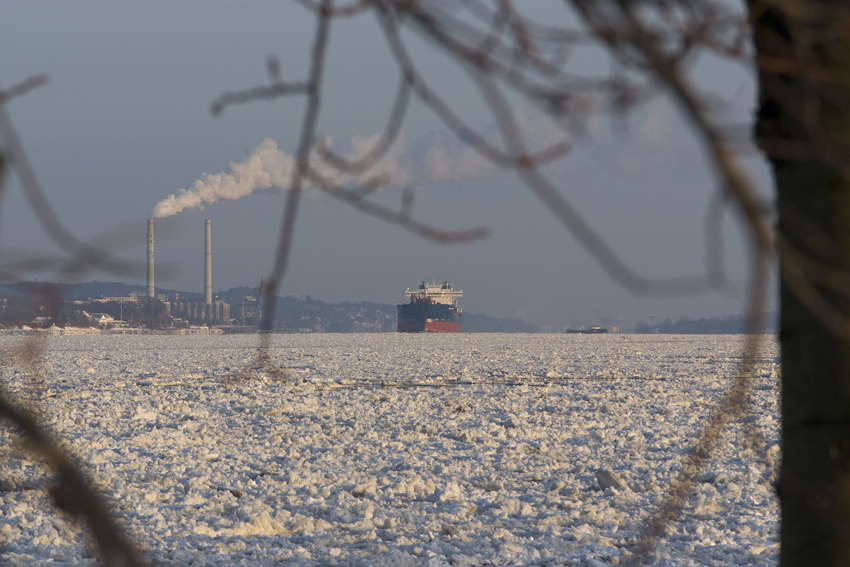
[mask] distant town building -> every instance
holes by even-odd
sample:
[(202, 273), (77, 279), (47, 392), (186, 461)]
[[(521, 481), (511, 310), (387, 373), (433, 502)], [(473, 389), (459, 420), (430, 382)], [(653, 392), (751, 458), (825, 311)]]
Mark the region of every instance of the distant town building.
[(47, 328), (52, 322), (52, 318), (48, 317), (40, 316), (42, 317), (36, 317), (31, 321), (30, 325), (35, 328)]
[(136, 294), (131, 294), (127, 296), (111, 297), (104, 297), (92, 299), (92, 303), (105, 303), (109, 302), (130, 303), (137, 303), (150, 299), (146, 296), (140, 296)]
[(106, 313), (90, 313), (88, 315), (92, 325), (100, 327), (104, 327), (114, 322), (115, 320), (112, 316)]

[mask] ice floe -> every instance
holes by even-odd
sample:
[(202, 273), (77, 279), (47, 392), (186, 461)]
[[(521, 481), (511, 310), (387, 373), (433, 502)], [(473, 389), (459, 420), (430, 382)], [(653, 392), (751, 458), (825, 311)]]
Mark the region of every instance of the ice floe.
[[(14, 398), (30, 403), (89, 473), (149, 562), (179, 565), (589, 565), (616, 565), (627, 555), (677, 472), (700, 427), (730, 385), (740, 357), (741, 337), (718, 336), (447, 335), (274, 335), (268, 357), (290, 371), (283, 382), (256, 363), (256, 336), (52, 336), (35, 374), (10, 364), (2, 365), (2, 379)], [(657, 565), (777, 564), (777, 504), (772, 485), (778, 460), (778, 349), (773, 339), (767, 339), (753, 378), (749, 418), (734, 418), (657, 551)], [(94, 565), (95, 553), (80, 527), (52, 508), (47, 493), (53, 477), (8, 428), (0, 429), (0, 555), (6, 563)], [(764, 434), (765, 446), (749, 446), (748, 431), (755, 426)], [(26, 337), (2, 336), (0, 344), (10, 348)]]

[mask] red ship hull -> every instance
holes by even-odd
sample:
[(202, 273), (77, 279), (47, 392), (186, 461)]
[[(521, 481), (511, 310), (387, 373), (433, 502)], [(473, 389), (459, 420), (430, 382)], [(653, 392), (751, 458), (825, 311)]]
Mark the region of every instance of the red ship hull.
[(459, 333), (463, 330), (461, 324), (456, 322), (440, 321), (426, 321), (424, 325), (424, 332), (447, 333)]
[(407, 320), (398, 320), (398, 332), (405, 332), (409, 333), (422, 332), (447, 333), (462, 333), (462, 324), (456, 322), (438, 321)]

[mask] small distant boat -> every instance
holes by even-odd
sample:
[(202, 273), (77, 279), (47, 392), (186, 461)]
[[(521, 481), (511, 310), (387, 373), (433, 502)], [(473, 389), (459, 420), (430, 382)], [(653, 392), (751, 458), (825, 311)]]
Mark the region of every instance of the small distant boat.
[(609, 331), (607, 328), (603, 328), (599, 326), (595, 326), (588, 329), (568, 329), (564, 332), (572, 334), (605, 334)]

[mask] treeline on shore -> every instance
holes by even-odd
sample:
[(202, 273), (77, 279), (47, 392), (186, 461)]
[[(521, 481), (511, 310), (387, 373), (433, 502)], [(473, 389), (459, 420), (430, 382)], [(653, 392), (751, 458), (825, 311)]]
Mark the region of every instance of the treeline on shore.
[[(748, 332), (749, 320), (746, 316), (740, 315), (691, 319), (684, 316), (674, 323), (670, 318), (659, 324), (652, 324), (641, 321), (635, 325), (635, 332), (641, 334), (655, 333), (662, 334), (743, 334)], [(773, 312), (764, 315), (765, 325), (764, 332), (773, 333), (777, 332), (778, 319), (777, 314)]]

